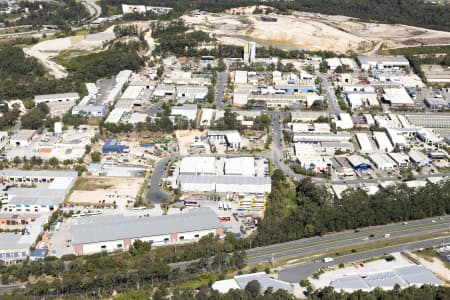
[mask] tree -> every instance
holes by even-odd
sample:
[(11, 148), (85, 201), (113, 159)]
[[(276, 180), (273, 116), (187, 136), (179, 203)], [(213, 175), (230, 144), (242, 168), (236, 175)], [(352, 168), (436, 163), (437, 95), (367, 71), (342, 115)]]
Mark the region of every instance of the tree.
[(285, 180), (285, 176), (282, 170), (278, 169), (275, 169), (271, 177), (273, 179), (271, 180), (278, 181), (283, 181)]
[(55, 157), (53, 157), (49, 159), (49, 163), (51, 167), (55, 168), (59, 166), (59, 160)]
[(260, 295), (261, 293), (261, 286), (258, 280), (253, 280), (249, 282), (248, 282), (244, 289), (245, 291), (249, 296), (249, 297), (254, 299)]
[(101, 160), (101, 153), (97, 151), (95, 151), (91, 153), (91, 156), (92, 162), (97, 163), (99, 163)]

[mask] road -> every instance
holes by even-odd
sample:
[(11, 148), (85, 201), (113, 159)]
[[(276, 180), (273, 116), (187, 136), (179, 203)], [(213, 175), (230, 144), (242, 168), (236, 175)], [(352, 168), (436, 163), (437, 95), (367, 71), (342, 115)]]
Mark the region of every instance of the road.
[(332, 114), (337, 115), (341, 112), (341, 110), (339, 106), (338, 101), (335, 94), (333, 86), (331, 86), (328, 80), (328, 76), (324, 74), (321, 74), (317, 76), (321, 79), (322, 83), (322, 86), (326, 96), (329, 105), (330, 111)]
[(7, 292), (12, 291), (18, 289), (24, 289), (25, 287), (25, 285), (23, 284), (13, 284), (9, 285), (0, 285), (0, 292)]
[(101, 8), (97, 3), (96, 4), (97, 0), (83, 0), (79, 2), (86, 6), (86, 8), (89, 12), (91, 16), (88, 20), (89, 21), (91, 21), (97, 19), (101, 14)]
[(172, 155), (163, 158), (156, 162), (150, 183), (145, 198), (146, 201), (156, 204), (160, 204), (171, 198), (170, 194), (169, 194), (161, 189), (160, 185), (162, 181), (163, 174), (165, 173), (160, 170), (165, 170), (166, 166), (168, 162), (176, 157), (176, 155)]
[(228, 72), (224, 71), (226, 72), (219, 72), (218, 75), (216, 87), (215, 104), (217, 109), (220, 110), (224, 110), (224, 105), (223, 100), (224, 94), (228, 79)]
[[(269, 261), (273, 255), (275, 259), (287, 259), (304, 255), (313, 255), (328, 250), (351, 246), (384, 239), (384, 233), (390, 233), (392, 238), (397, 238), (410, 236), (440, 230), (448, 229), (450, 225), (450, 216), (445, 216), (433, 223), (434, 218), (411, 221), (406, 225), (399, 223), (363, 228), (358, 231), (349, 231), (327, 234), (322, 237), (318, 236), (307, 238), (261, 247), (253, 248), (246, 251), (248, 259), (247, 262), (250, 264), (264, 263)], [(170, 265), (173, 267), (185, 267), (191, 263), (191, 262), (181, 262)], [(368, 239), (369, 235), (374, 235)]]
[(278, 273), (278, 278), (281, 280), (293, 283), (298, 283), (301, 279), (306, 279), (321, 268), (342, 263), (347, 263), (355, 261), (362, 261), (369, 258), (382, 256), (387, 253), (399, 252), (435, 246), (435, 245), (440, 244), (442, 240), (440, 237), (436, 239), (407, 243), (399, 245), (376, 249), (365, 252), (357, 253), (335, 258), (333, 262), (328, 263), (320, 262), (313, 262), (285, 268)]

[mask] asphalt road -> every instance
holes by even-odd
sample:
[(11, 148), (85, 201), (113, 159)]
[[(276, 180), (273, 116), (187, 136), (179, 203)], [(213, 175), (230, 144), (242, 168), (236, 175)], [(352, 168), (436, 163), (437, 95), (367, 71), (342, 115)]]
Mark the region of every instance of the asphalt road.
[[(432, 218), (410, 221), (405, 225), (402, 223), (396, 223), (385, 225), (362, 228), (357, 231), (349, 231), (327, 234), (322, 237), (318, 236), (296, 240), (288, 242), (250, 249), (246, 251), (248, 257), (247, 262), (251, 264), (268, 262), (273, 256), (275, 259), (286, 259), (308, 254), (315, 254), (327, 250), (363, 244), (368, 242), (385, 239), (383, 234), (390, 233), (392, 238), (396, 238), (426, 233), (442, 229), (448, 229), (450, 225), (450, 216), (445, 216), (440, 219)], [(193, 261), (171, 264), (172, 267), (185, 267)], [(372, 238), (368, 237), (373, 234)]]
[(293, 283), (298, 283), (301, 279), (306, 279), (313, 273), (317, 271), (321, 268), (339, 264), (342, 263), (347, 263), (355, 261), (362, 261), (369, 258), (382, 256), (388, 253), (398, 252), (423, 248), (434, 246), (441, 243), (442, 239), (438, 238), (437, 239), (415, 242), (371, 250), (366, 252), (356, 253), (353, 254), (335, 258), (333, 262), (327, 263), (321, 262), (315, 262), (307, 263), (283, 269), (278, 274), (278, 278), (281, 280)]
[(215, 99), (216, 109), (220, 110), (224, 110), (224, 105), (223, 101), (224, 93), (228, 79), (228, 72), (219, 72), (218, 75), (216, 88), (216, 92)]
[(337, 115), (341, 112), (341, 110), (339, 106), (338, 101), (335, 94), (333, 86), (331, 86), (328, 80), (328, 76), (323, 74), (317, 76), (322, 80), (322, 83), (323, 89), (325, 92), (326, 97), (329, 105), (330, 111), (332, 114)]
[(167, 156), (156, 162), (149, 186), (147, 192), (145, 199), (147, 201), (155, 204), (159, 204), (163, 203), (172, 196), (161, 189), (160, 184), (162, 180), (163, 174), (164, 176), (164, 171), (168, 162), (176, 156), (174, 155), (170, 156)]
[(12, 291), (17, 289), (21, 289), (25, 288), (25, 285), (23, 284), (13, 284), (9, 285), (0, 285), (0, 292), (5, 292)]

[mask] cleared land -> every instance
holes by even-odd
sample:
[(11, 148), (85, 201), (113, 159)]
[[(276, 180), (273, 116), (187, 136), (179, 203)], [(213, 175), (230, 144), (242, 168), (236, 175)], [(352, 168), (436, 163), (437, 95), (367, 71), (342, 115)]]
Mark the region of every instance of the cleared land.
[(192, 25), (197, 29), (212, 33), (218, 39), (226, 44), (233, 44), (242, 45), (249, 40), (255, 41), (262, 45), (270, 45), (286, 49), (329, 50), (341, 53), (351, 50), (362, 53), (370, 52), (383, 44), (384, 48), (393, 48), (426, 45), (450, 44), (450, 32), (438, 31), (403, 25), (397, 25), (361, 22), (349, 17), (324, 15), (312, 13), (296, 12), (292, 15), (269, 15), (276, 18), (277, 22), (262, 22), (259, 15), (248, 14), (250, 10), (242, 10), (238, 16), (230, 13), (223, 13), (219, 14), (207, 13), (197, 16), (182, 16), (186, 23)]
[(47, 40), (39, 43), (29, 48), (24, 48), (25, 53), (38, 59), (50, 72), (56, 78), (63, 78), (67, 76), (67, 72), (64, 67), (53, 61), (51, 59), (59, 55), (63, 51), (89, 51), (100, 48), (102, 47), (103, 43), (111, 40), (115, 38), (115, 35), (113, 31), (113, 25), (106, 30), (99, 33), (55, 39)]
[(144, 182), (144, 178), (123, 177), (83, 177), (78, 180), (68, 201), (75, 204), (90, 204), (95, 205), (99, 204), (112, 205), (116, 204), (119, 209), (123, 209), (127, 207), (132, 207), (138, 193), (141, 187)]

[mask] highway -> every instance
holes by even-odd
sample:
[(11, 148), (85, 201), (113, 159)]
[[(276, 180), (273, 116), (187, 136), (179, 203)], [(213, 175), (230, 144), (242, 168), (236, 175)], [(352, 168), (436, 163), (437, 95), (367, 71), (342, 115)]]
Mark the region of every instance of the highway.
[[(389, 233), (393, 239), (442, 230), (449, 229), (450, 223), (450, 216), (445, 216), (440, 219), (436, 218), (430, 218), (408, 222), (408, 224), (396, 223), (385, 225), (362, 228), (356, 231), (346, 231), (324, 235), (323, 237), (318, 236), (307, 238), (261, 247), (253, 248), (246, 251), (248, 259), (246, 263), (253, 264), (268, 262), (273, 257), (276, 259), (287, 259), (305, 255), (314, 255), (324, 251), (357, 245), (384, 239), (384, 234)], [(193, 261), (188, 262), (182, 262), (171, 264), (172, 267), (185, 267)], [(369, 238), (372, 234), (374, 236)]]
[(435, 246), (442, 242), (442, 238), (438, 238), (434, 239), (408, 243), (376, 249), (364, 252), (356, 253), (335, 258), (334, 258), (333, 262), (325, 263), (323, 261), (317, 262), (311, 262), (294, 266), (287, 267), (278, 273), (278, 278), (281, 280), (293, 283), (298, 283), (300, 280), (305, 279), (321, 268), (339, 264), (342, 263), (347, 263), (355, 261), (362, 261), (369, 258), (382, 256), (388, 253), (399, 252)]

